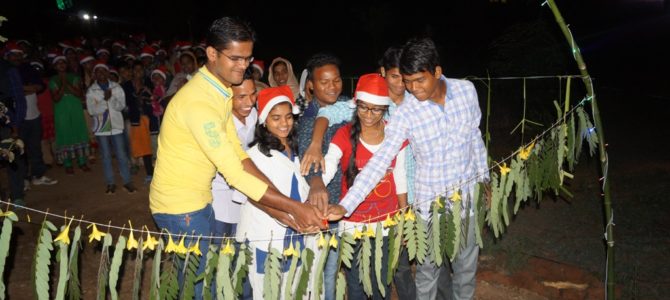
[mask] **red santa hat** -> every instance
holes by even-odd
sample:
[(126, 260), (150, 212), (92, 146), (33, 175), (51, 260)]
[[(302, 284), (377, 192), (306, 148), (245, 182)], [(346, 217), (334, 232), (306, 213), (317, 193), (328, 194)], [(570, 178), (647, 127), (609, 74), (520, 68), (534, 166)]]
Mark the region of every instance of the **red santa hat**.
[(388, 86), (384, 78), (380, 74), (374, 73), (362, 75), (359, 79), (356, 87), (354, 99), (356, 101), (363, 101), (375, 105), (389, 106), (392, 102), (388, 92)]
[(31, 46), (31, 43), (28, 41), (24, 39), (20, 39), (22, 40), (18, 40), (16, 41), (17, 45), (20, 44), (24, 44), (28, 46)]
[(117, 40), (113, 42), (112, 47), (120, 47), (120, 48), (125, 50), (126, 48), (125, 42), (124, 42), (120, 40)]
[(96, 51), (96, 56), (99, 56), (103, 54), (110, 55), (109, 49), (108, 51), (106, 48), (101, 48)]
[(285, 85), (282, 86), (266, 88), (260, 91), (258, 95), (258, 99), (257, 104), (259, 113), (258, 118), (260, 124), (264, 124), (269, 113), (275, 105), (285, 102), (288, 102), (292, 107), (292, 111), (295, 115), (299, 113), (299, 107), (296, 106), (292, 91), (289, 86)]
[(24, 53), (22, 49), (20, 48), (19, 47), (17, 42), (13, 41), (6, 42), (4, 54), (6, 56), (11, 53), (12, 54), (22, 54)]
[(191, 42), (185, 41), (177, 41), (175, 44), (175, 49), (182, 51), (189, 50), (192, 46)]
[(159, 40), (155, 40), (150, 43), (150, 46), (156, 49), (159, 49), (160, 47), (161, 41)]
[(39, 61), (31, 61), (30, 64), (32, 66), (35, 68), (38, 68), (43, 70), (44, 69), (44, 65)]
[(127, 53), (123, 55), (124, 60), (134, 60), (132, 61), (136, 60), (136, 56), (130, 53)]
[(61, 50), (56, 50), (52, 49), (52, 53), (51, 51), (47, 56), (52, 58), (51, 62), (55, 65), (58, 61), (67, 61), (67, 58), (66, 58)]
[(168, 71), (166, 67), (164, 65), (160, 65), (162, 66), (159, 66), (151, 72), (151, 76), (152, 78), (154, 74), (157, 74), (161, 76), (165, 80), (167, 80), (167, 75)]
[(47, 57), (50, 61), (51, 60), (57, 56), (58, 56), (60, 52), (61, 52), (59, 48), (55, 47), (50, 48), (47, 53)]
[(63, 52), (64, 51), (67, 49), (74, 49), (74, 48), (71, 41), (67, 40), (65, 40), (58, 43), (58, 45), (63, 48)]
[(91, 55), (85, 54), (83, 54), (79, 56), (79, 61), (82, 65), (90, 61), (92, 61), (96, 59)]
[(155, 50), (150, 46), (144, 46), (139, 56), (140, 58), (149, 57), (153, 58), (154, 56)]
[(119, 74), (117, 70), (118, 69), (116, 69), (112, 67), (112, 68), (109, 69), (110, 74), (114, 74), (117, 75), (118, 78)]
[(93, 72), (94, 72), (99, 68), (103, 68), (109, 71), (109, 67), (105, 62), (98, 60), (95, 64), (93, 68)]
[(160, 48), (156, 51), (156, 55), (167, 55), (167, 51), (164, 49)]
[(252, 67), (260, 71), (261, 77), (264, 75), (264, 61), (255, 59), (252, 63)]
[(78, 51), (82, 51), (83, 49), (83, 43), (85, 40), (82, 41), (81, 39), (75, 39), (73, 40), (72, 41), (72, 45), (74, 49)]

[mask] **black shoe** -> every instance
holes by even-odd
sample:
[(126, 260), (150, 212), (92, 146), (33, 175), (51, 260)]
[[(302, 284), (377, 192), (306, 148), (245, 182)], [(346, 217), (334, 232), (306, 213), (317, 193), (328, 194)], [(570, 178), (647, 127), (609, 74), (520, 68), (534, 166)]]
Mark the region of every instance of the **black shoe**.
[(137, 190), (131, 182), (124, 184), (123, 187), (129, 194), (132, 194), (136, 192)]
[(108, 195), (112, 195), (115, 194), (115, 190), (116, 186), (113, 184), (109, 184), (111, 185), (107, 185), (106, 192), (104, 192)]

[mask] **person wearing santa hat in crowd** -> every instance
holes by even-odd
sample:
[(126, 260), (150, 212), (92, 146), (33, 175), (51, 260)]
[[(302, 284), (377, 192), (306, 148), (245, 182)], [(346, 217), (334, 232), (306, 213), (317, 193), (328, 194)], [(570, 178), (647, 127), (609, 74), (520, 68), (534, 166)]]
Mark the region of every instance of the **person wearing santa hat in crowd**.
[[(39, 72), (26, 61), (25, 61), (23, 52), (14, 52), (10, 50), (8, 60), (17, 66), (19, 71), (26, 105), (26, 112), (19, 127), (19, 135), (25, 144), (25, 152), (28, 165), (26, 188), (31, 181), (35, 185), (52, 185), (58, 182), (44, 175), (48, 169), (44, 161), (41, 147), (42, 135), (42, 118), (38, 103), (38, 94), (46, 90), (46, 86), (40, 76)], [(11, 48), (21, 49), (11, 45), (7, 45)]]
[(70, 175), (74, 173), (73, 160), (77, 159), (77, 164), (82, 170), (86, 172), (90, 171), (86, 159), (90, 152), (89, 145), (89, 135), (81, 100), (83, 96), (80, 79), (77, 75), (67, 72), (66, 58), (61, 54), (56, 54), (52, 61), (53, 68), (58, 73), (52, 77), (49, 82), (49, 89), (51, 92), (54, 103), (54, 120), (56, 135), (55, 143), (58, 160), (61, 161), (66, 169), (66, 173)]
[[(167, 98), (166, 89), (167, 91), (166, 85), (169, 73), (165, 66), (159, 66), (151, 72), (150, 76), (153, 87), (151, 99), (152, 113), (159, 123), (158, 126), (160, 127), (165, 109), (170, 101)], [(151, 135), (153, 153), (155, 157), (158, 147), (158, 133)]]
[[(53, 145), (55, 137), (54, 116), (54, 104), (50, 90), (46, 88), (42, 92), (37, 94), (37, 104), (40, 112), (42, 129), (41, 145), (43, 161), (49, 167), (53, 165), (55, 161), (53, 151)], [(39, 74), (44, 86), (48, 87), (49, 81), (46, 70), (41, 61), (32, 61), (31, 64)]]
[(87, 90), (94, 81), (93, 68), (95, 64), (95, 59), (92, 55), (88, 54), (83, 54), (79, 56), (79, 64), (81, 64), (81, 72), (80, 74), (83, 81), (84, 88)]
[[(269, 88), (259, 91), (258, 100), (258, 123), (255, 130), (255, 138), (247, 152), (250, 158), (259, 169), (282, 194), (297, 202), (305, 202), (308, 196), (309, 186), (300, 172), (299, 168), (298, 147), (293, 119), (295, 104), (292, 92), (287, 85)], [(253, 291), (254, 299), (262, 299), (264, 294), (264, 280), (265, 272), (263, 264), (269, 254), (268, 245), (275, 251), (282, 252), (286, 249), (295, 249), (300, 253), (303, 249), (308, 248), (317, 253), (314, 256), (318, 257), (315, 235), (303, 235), (286, 226), (248, 201), (242, 204), (240, 211), (240, 222), (238, 226), (236, 236), (239, 243), (247, 241), (252, 254), (252, 259), (249, 275), (249, 279)], [(287, 273), (291, 259), (297, 259), (297, 255), (286, 259), (287, 263), (283, 264), (282, 273)], [(295, 288), (282, 286), (281, 293), (287, 288)], [(309, 283), (310, 288), (313, 284), (313, 278)]]
[(179, 54), (179, 71), (170, 82), (170, 86), (166, 93), (166, 97), (170, 97), (174, 96), (181, 87), (192, 78), (193, 74), (197, 71), (197, 60), (194, 54), (190, 51), (184, 51)]
[(292, 65), (286, 58), (278, 57), (273, 60), (268, 69), (269, 71), (268, 80), (270, 87), (275, 87), (284, 85), (288, 85), (293, 93), (294, 99), (298, 97), (299, 93), (299, 84), (297, 79), (293, 71)]
[(151, 78), (151, 73), (155, 68), (155, 63), (154, 59), (155, 55), (155, 50), (150, 46), (144, 46), (141, 51), (141, 52), (139, 56), (140, 60), (143, 64), (145, 69), (145, 73), (146, 77)]
[[(27, 103), (24, 94), (21, 76), (18, 66), (23, 58), (24, 54), (15, 42), (11, 41), (5, 44), (3, 59), (0, 59), (0, 100), (7, 111), (2, 111), (2, 115), (0, 127), (0, 138), (3, 140), (9, 138), (18, 139), (20, 129), (27, 113)], [(25, 191), (28, 187), (25, 180), (26, 172), (25, 155), (16, 155), (14, 159), (7, 168), (10, 190), (10, 199), (15, 203), (22, 205), (26, 205), (24, 198)], [(4, 161), (6, 157), (0, 157), (0, 160)]]
[(254, 79), (257, 92), (261, 92), (259, 91), (266, 88), (270, 86), (268, 85), (261, 80), (263, 78), (264, 74), (264, 61), (255, 59), (252, 63), (253, 71), (253, 77)]
[[(384, 137), (385, 117), (392, 102), (388, 92), (388, 87), (383, 77), (378, 74), (367, 74), (360, 77), (356, 88), (353, 102), (355, 110), (351, 123), (339, 128), (330, 143), (325, 159), (325, 170), (321, 176), (326, 185), (339, 167), (343, 175), (341, 186), (342, 190), (341, 197), (344, 197), (356, 178), (360, 169), (364, 167), (375, 152), (379, 151)], [(389, 215), (395, 214), (399, 208), (407, 208), (407, 200), (406, 195), (407, 189), (404, 160), (406, 141), (398, 154), (390, 163), (389, 170), (377, 185), (356, 208), (351, 215), (339, 222), (339, 233), (347, 232), (352, 233), (356, 230), (362, 232), (373, 230)], [(367, 298), (360, 280), (360, 275), (357, 268), (345, 269), (348, 299), (363, 299)], [(386, 230), (384, 230), (384, 242), (382, 246), (382, 252), (386, 252), (388, 239)], [(373, 289), (372, 299), (383, 299), (378, 289)], [(384, 263), (381, 270), (381, 277), (386, 279), (387, 267)], [(355, 253), (351, 264), (357, 264), (358, 253)], [(371, 276), (371, 282), (379, 281), (374, 272)], [(374, 252), (370, 260), (374, 260)], [(373, 239), (372, 245), (373, 249), (375, 242)], [(356, 252), (361, 250), (357, 247)]]
[[(126, 98), (126, 103), (128, 110), (129, 127), (131, 155), (134, 160), (140, 159), (146, 173), (144, 183), (149, 184), (153, 178), (154, 167), (153, 165), (154, 153), (152, 146), (151, 135), (157, 136), (159, 128), (159, 119), (152, 114), (151, 98), (152, 94), (144, 79), (144, 68), (141, 62), (137, 61), (131, 67), (131, 79), (122, 84)], [(139, 168), (139, 163), (133, 162), (133, 168)]]
[(116, 188), (112, 163), (112, 150), (118, 162), (118, 167), (123, 183), (123, 188), (129, 193), (134, 193), (136, 190), (131, 180), (128, 158), (125, 145), (124, 126), (124, 120), (121, 112), (125, 107), (125, 95), (122, 87), (115, 82), (109, 80), (109, 68), (103, 61), (98, 61), (94, 67), (94, 71), (96, 82), (88, 90), (86, 94), (86, 102), (87, 110), (94, 120), (92, 130), (96, 137), (102, 156), (103, 168), (106, 185), (106, 195), (115, 194)]
[(120, 83), (120, 77), (119, 73), (117, 69), (113, 67), (110, 67), (109, 70), (109, 79), (114, 82), (116, 83)]

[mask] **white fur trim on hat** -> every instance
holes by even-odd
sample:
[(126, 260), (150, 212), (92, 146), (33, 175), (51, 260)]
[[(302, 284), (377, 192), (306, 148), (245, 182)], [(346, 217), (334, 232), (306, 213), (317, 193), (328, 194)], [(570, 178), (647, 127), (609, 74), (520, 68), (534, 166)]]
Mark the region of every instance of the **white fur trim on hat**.
[(264, 74), (264, 70), (261, 67), (256, 64), (253, 64), (252, 62), (252, 67), (253, 67), (259, 71), (261, 75), (261, 78)]
[(360, 100), (374, 105), (378, 105), (389, 106), (391, 103), (391, 98), (387, 96), (382, 96), (376, 95), (362, 91), (357, 91), (355, 97), (356, 100)]
[(154, 76), (152, 75), (157, 74), (164, 78), (164, 80), (167, 80), (167, 78), (166, 74), (162, 71), (158, 69), (156, 69), (151, 72), (151, 76)]
[(109, 50), (103, 48), (101, 49), (100, 49), (96, 51), (96, 55), (100, 55), (101, 53), (105, 53), (109, 55), (110, 54)]
[(258, 120), (260, 124), (264, 124), (269, 113), (272, 109), (275, 106), (281, 103), (286, 102), (288, 103), (293, 107), (292, 112), (296, 111), (295, 110), (291, 101), (289, 97), (284, 95), (280, 95), (273, 98), (262, 108), (262, 111), (259, 111)]
[(149, 57), (153, 58), (154, 56), (153, 54), (144, 52), (140, 54), (139, 57), (141, 58), (145, 57)]
[(65, 61), (68, 59), (64, 56), (62, 55), (59, 55), (55, 56), (52, 60), (52, 64), (56, 64), (57, 62), (61, 60)]
[(83, 58), (79, 61), (80, 64), (84, 64), (90, 61), (92, 61), (96, 59), (92, 56), (87, 56)]
[(98, 63), (93, 67), (93, 71), (94, 71), (98, 68), (103, 68), (109, 71), (109, 67), (106, 64), (102, 63)]

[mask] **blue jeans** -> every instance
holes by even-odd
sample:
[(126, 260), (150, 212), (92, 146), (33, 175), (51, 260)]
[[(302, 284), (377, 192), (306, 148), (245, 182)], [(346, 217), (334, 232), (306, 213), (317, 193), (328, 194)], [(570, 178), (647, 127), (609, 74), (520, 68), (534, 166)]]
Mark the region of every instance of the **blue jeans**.
[[(208, 203), (203, 209), (183, 214), (171, 214), (157, 213), (153, 214), (153, 218), (158, 228), (166, 230), (172, 234), (174, 239), (178, 239), (177, 235), (181, 234), (209, 236), (212, 234), (212, 230), (215, 221), (213, 208)], [(204, 272), (206, 264), (206, 255), (208, 251), (209, 240), (205, 239), (201, 239), (199, 243), (199, 248), (203, 255), (199, 257), (200, 261), (196, 276)], [(195, 286), (195, 299), (202, 299), (202, 294), (203, 282), (199, 281)], [(185, 246), (195, 243), (198, 240), (194, 238), (185, 238)], [(181, 287), (184, 279), (182, 272), (179, 272), (178, 278)]]
[[(330, 248), (324, 269), (324, 275), (323, 279), (324, 285), (324, 296), (325, 300), (334, 300), (336, 295), (336, 286), (337, 274), (339, 270), (338, 266), (339, 250)], [(333, 232), (338, 242), (340, 242), (340, 238), (337, 234), (338, 227), (338, 223), (330, 223), (331, 232)]]
[(127, 153), (125, 149), (125, 137), (122, 132), (114, 135), (106, 136), (96, 136), (97, 141), (101, 150), (101, 152), (103, 163), (104, 176), (107, 184), (110, 185), (115, 183), (112, 162), (112, 151), (111, 147), (113, 147), (114, 153), (118, 162), (119, 171), (124, 184), (130, 183), (131, 180)]

